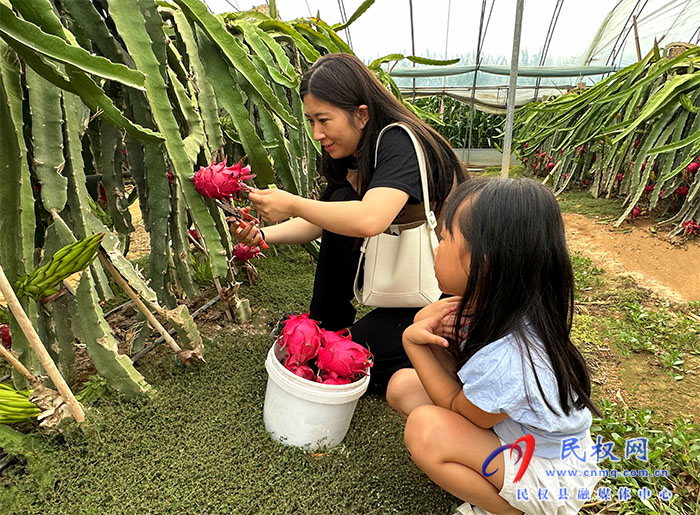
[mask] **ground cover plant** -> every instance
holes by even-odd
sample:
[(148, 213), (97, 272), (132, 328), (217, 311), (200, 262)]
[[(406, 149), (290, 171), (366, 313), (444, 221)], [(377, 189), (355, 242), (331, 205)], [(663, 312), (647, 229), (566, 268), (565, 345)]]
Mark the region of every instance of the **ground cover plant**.
[[(263, 429), (262, 410), (266, 377), (263, 359), (273, 340), (269, 329), (283, 314), (305, 310), (313, 277), (313, 261), (302, 249), (278, 248), (278, 256), (258, 261), (259, 284), (243, 286), (244, 293), (256, 307), (252, 323), (231, 326), (219, 311), (211, 309), (198, 321), (204, 335), (211, 339), (207, 365), (193, 370), (178, 366), (166, 349), (159, 349), (138, 364), (160, 393), (150, 402), (127, 400), (114, 393), (103, 395), (92, 403), (86, 424), (64, 436), (33, 435), (28, 459), (13, 466), (0, 477), (0, 504), (11, 512), (91, 513), (95, 511), (129, 513), (158, 510), (174, 512), (261, 512), (273, 508), (282, 513), (450, 513), (458, 501), (435, 486), (413, 465), (402, 443), (403, 421), (378, 397), (361, 398), (347, 438), (339, 447), (326, 452), (308, 453), (273, 443)], [(584, 255), (573, 256), (578, 288), (573, 337), (591, 366), (595, 399), (601, 406), (604, 417), (594, 422), (593, 432), (621, 450), (624, 438), (649, 437), (649, 462), (601, 463), (601, 467), (619, 470), (624, 468), (668, 470), (668, 478), (605, 478), (600, 485), (611, 488), (613, 499), (604, 503), (593, 497), (585, 513), (651, 513), (693, 514), (697, 508), (700, 449), (699, 407), (691, 392), (697, 390), (698, 374), (690, 373), (678, 381), (667, 373), (659, 353), (671, 345), (672, 338), (658, 342), (657, 352), (634, 352), (626, 359), (621, 329), (609, 331), (609, 323), (638, 329), (638, 324), (619, 310), (628, 303), (639, 303), (657, 322), (642, 331), (649, 337), (666, 325), (664, 312), (687, 320), (687, 329), (700, 330), (700, 324), (687, 316), (700, 313), (698, 304), (672, 305), (635, 286), (629, 279), (609, 276)], [(655, 493), (644, 502), (634, 495), (628, 502), (617, 502), (613, 496), (619, 487), (648, 488)], [(671, 501), (662, 501), (655, 495), (664, 486), (675, 494)], [(697, 357), (688, 349), (687, 372), (698, 366)]]

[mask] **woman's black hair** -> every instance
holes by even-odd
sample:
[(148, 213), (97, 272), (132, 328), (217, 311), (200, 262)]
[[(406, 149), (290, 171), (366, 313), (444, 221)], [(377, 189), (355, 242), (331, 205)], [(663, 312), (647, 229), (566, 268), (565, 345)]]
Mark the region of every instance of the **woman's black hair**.
[[(466, 171), (449, 144), (442, 136), (412, 113), (385, 88), (362, 61), (350, 54), (335, 53), (326, 55), (317, 60), (305, 73), (300, 84), (300, 93), (302, 98), (309, 93), (315, 97), (347, 111), (350, 116), (354, 116), (359, 106), (365, 104), (368, 108), (369, 119), (364, 128), (357, 150), (357, 162), (360, 197), (367, 191), (374, 168), (374, 152), (378, 134), (386, 125), (396, 122), (402, 122), (411, 128), (417, 136), (428, 156), (432, 154), (436, 170), (428, 174), (430, 198), (436, 202), (435, 213), (440, 212), (456, 178), (457, 183), (463, 182), (466, 177)], [(330, 184), (345, 184), (348, 165), (348, 159), (333, 159), (324, 152), (321, 173)]]
[[(450, 343), (450, 351), (456, 357), (458, 369), (483, 347), (511, 333), (515, 335), (523, 355), (528, 357), (539, 389), (547, 406), (558, 414), (543, 392), (532, 358), (535, 348), (532, 334), (539, 338), (549, 359), (557, 382), (561, 408), (567, 416), (573, 407), (580, 409), (586, 407), (599, 414), (590, 398), (591, 382), (585, 360), (570, 338), (574, 298), (574, 282), (561, 213), (555, 197), (545, 186), (531, 179), (496, 179), (474, 178), (459, 186), (446, 201), (444, 216), (445, 227), (451, 234), (458, 229), (468, 246), (471, 256), (469, 275), (459, 310), (454, 339)], [(462, 344), (456, 335), (467, 334)]]

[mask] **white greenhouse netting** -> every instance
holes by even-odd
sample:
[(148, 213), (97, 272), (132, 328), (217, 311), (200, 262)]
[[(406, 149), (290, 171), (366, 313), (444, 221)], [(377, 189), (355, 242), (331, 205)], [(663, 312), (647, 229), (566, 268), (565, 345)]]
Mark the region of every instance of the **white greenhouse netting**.
[[(396, 53), (442, 59), (460, 58), (460, 62), (452, 67), (427, 67), (402, 61), (391, 72), (406, 95), (444, 94), (469, 102), (473, 101), (477, 108), (492, 112), (504, 112), (515, 15), (515, 2), (511, 0), (376, 0), (374, 4), (342, 34), (356, 54), (367, 63), (380, 56)], [(700, 0), (588, 0), (584, 2), (571, 0), (525, 0), (519, 62), (520, 68), (516, 106), (551, 95), (557, 95), (581, 83), (591, 85), (605, 75), (637, 60), (632, 19), (636, 16), (642, 56), (650, 51), (655, 39), (663, 46), (677, 41), (697, 44), (700, 39)], [(276, 4), (282, 20), (320, 15), (327, 23), (344, 22), (362, 4), (362, 0), (277, 0)], [(206, 0), (213, 12), (228, 12), (249, 9), (263, 0)], [(477, 64), (477, 52), (479, 56), (479, 72), (450, 74), (460, 67)], [(544, 69), (536, 70), (542, 66), (555, 68), (560, 72), (554, 76)], [(500, 68), (499, 73), (488, 73), (484, 70)], [(482, 30), (481, 45), (479, 41), (480, 26)]]

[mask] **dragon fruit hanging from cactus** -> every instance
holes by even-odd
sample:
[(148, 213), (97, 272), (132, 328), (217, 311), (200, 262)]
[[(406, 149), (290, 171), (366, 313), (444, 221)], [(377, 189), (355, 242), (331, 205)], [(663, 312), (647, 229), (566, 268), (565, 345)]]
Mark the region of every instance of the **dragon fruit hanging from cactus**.
[(206, 197), (218, 200), (229, 200), (232, 198), (239, 198), (241, 192), (251, 189), (244, 181), (251, 179), (255, 177), (251, 172), (250, 165), (242, 167), (242, 161), (230, 166), (226, 166), (226, 160), (219, 163), (212, 163), (206, 167), (202, 167), (194, 174), (193, 179), (195, 190), (202, 195)]

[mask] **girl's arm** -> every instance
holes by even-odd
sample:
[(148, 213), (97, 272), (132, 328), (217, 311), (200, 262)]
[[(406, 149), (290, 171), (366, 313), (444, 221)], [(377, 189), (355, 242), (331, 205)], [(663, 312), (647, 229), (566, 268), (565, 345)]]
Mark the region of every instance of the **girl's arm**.
[[(279, 224), (264, 227), (265, 240), (269, 244), (300, 244), (312, 241), (320, 237), (322, 232), (321, 228), (301, 218), (295, 218)], [(235, 224), (231, 226), (233, 236), (235, 239), (248, 245), (259, 245), (262, 238), (259, 230), (254, 224), (247, 224), (242, 229)], [(235, 234), (233, 231), (235, 227)]]
[(434, 404), (458, 413), (465, 417), (478, 426), (484, 428), (489, 428), (508, 417), (505, 413), (499, 414), (488, 413), (475, 406), (464, 395), (461, 382), (455, 377), (454, 373), (447, 369), (435, 354), (443, 349), (431, 349), (430, 344), (446, 347), (447, 341), (436, 333), (440, 331), (440, 326), (444, 318), (450, 315), (454, 308), (450, 307), (437, 314), (419, 321), (408, 327), (403, 334), (403, 344), (408, 356), (416, 371), (426, 392)]
[(393, 221), (407, 202), (409, 195), (401, 190), (385, 187), (377, 187), (369, 190), (361, 200), (351, 201), (325, 202), (302, 198), (279, 189), (257, 190), (249, 192), (249, 198), (264, 221), (279, 222), (292, 217), (300, 217), (318, 227), (335, 233), (353, 237), (365, 237), (374, 236), (384, 231)]

